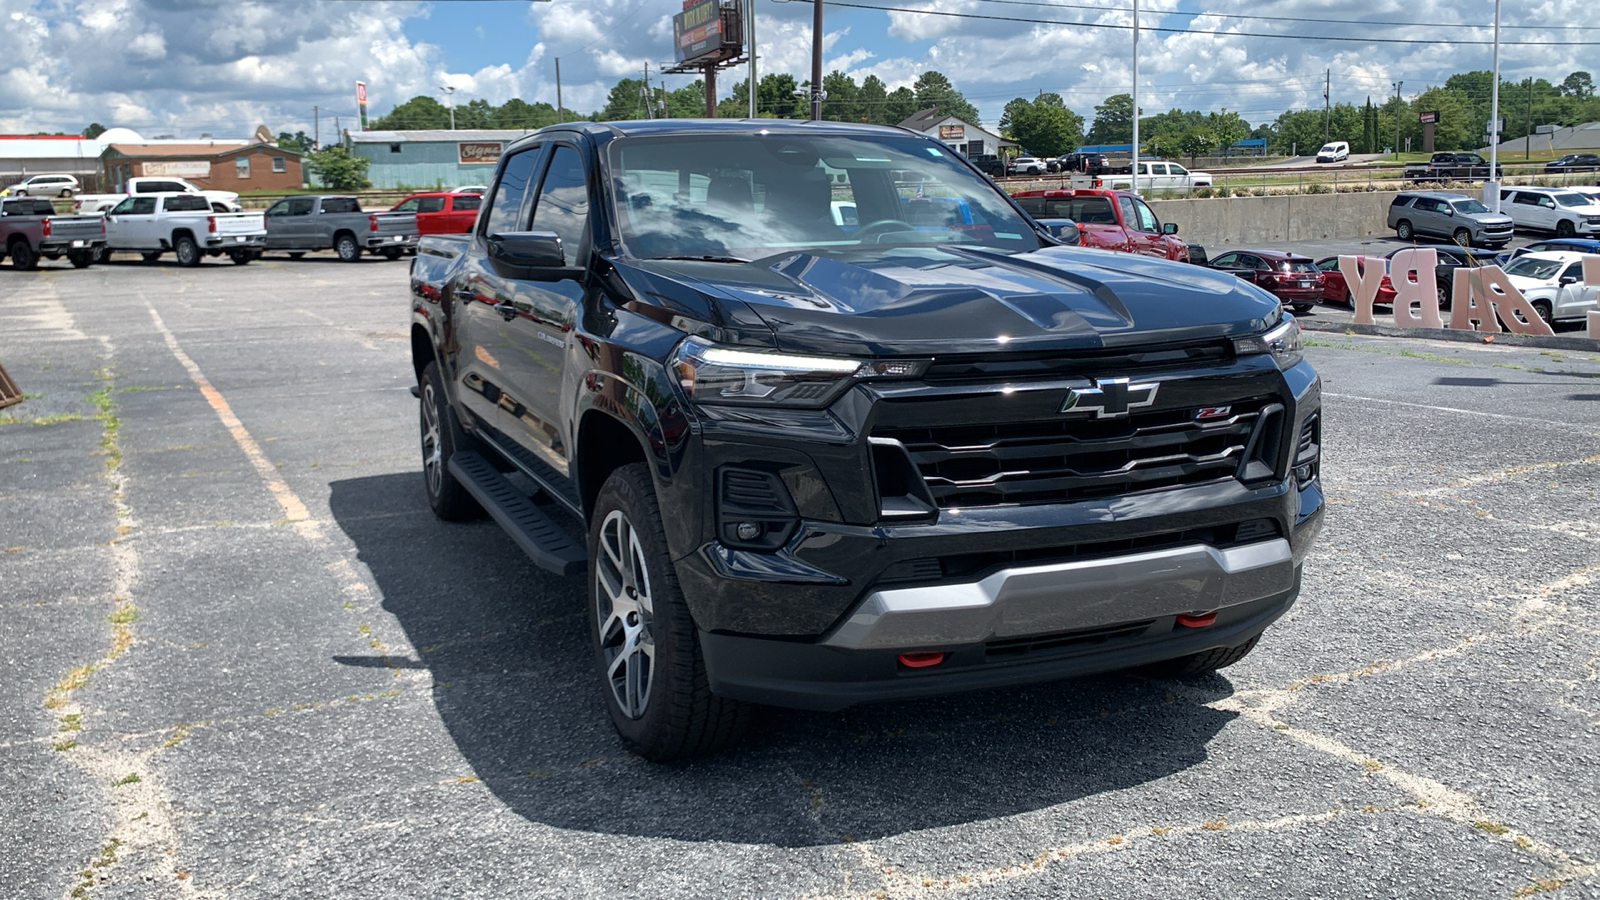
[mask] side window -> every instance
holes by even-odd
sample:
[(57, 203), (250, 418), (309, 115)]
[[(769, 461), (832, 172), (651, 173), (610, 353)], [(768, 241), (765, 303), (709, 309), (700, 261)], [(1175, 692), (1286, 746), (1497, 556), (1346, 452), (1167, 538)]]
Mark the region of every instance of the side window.
[(1218, 267), (1232, 267), (1237, 265), (1237, 255), (1232, 253), (1227, 253), (1212, 259), (1211, 264)]
[(1537, 198), (1533, 195), (1522, 192), (1517, 192), (1515, 196), (1514, 203), (1521, 205), (1536, 205)]
[(1583, 281), (1582, 262), (1573, 262), (1567, 266), (1560, 276), (1561, 279), (1570, 278), (1577, 282), (1581, 285)]
[(235, 158), (236, 173), (236, 177), (243, 179), (250, 177), (250, 161), (248, 157), (241, 156)]
[(522, 205), (528, 191), (541, 148), (536, 146), (512, 155), (506, 162), (499, 180), (494, 187), (494, 194), (486, 216), (479, 216), (485, 222), (483, 232), (487, 235), (525, 230), (525, 224), (520, 217)]
[(1542, 196), (1538, 198), (1538, 200), (1540, 206), (1547, 209), (1554, 209), (1556, 205), (1552, 197), (1546, 196)]
[(1037, 217), (1045, 214), (1045, 202), (1044, 198), (1034, 197), (1026, 197), (1024, 198), (1015, 198), (1018, 205), (1026, 212)]
[(1169, 164), (1168, 168), (1171, 175), (1189, 175), (1188, 170), (1178, 164)]
[(480, 195), (474, 195), (464, 194), (453, 197), (453, 209), (456, 211), (476, 211), (481, 207), (482, 199)]
[(1315, 265), (1320, 271), (1327, 272), (1333, 272), (1339, 269), (1337, 257), (1321, 261)]
[(576, 265), (586, 231), (589, 208), (586, 177), (580, 154), (575, 148), (563, 145), (555, 148), (546, 172), (533, 218), (533, 228), (553, 230), (561, 237), (566, 265)]
[(286, 173), (286, 161), (284, 157), (273, 156), (272, 159), (272, 171), (275, 173)]
[(1144, 202), (1135, 200), (1133, 204), (1138, 217), (1137, 230), (1148, 233), (1160, 233), (1160, 225), (1154, 213)]
[(292, 198), (289, 202), (289, 208), (288, 215), (295, 216), (307, 216), (312, 214), (315, 204), (315, 198), (306, 197), (304, 198)]
[(131, 206), (126, 212), (127, 214), (142, 215), (153, 215), (155, 212), (157, 198), (153, 197), (141, 197), (137, 198), (131, 198)]
[(410, 198), (397, 205), (394, 209), (395, 212), (414, 213), (418, 211), (419, 203), (418, 198)]
[(1137, 215), (1134, 211), (1131, 198), (1124, 196), (1118, 196), (1118, 204), (1121, 210), (1124, 227), (1131, 228), (1136, 227), (1137, 221)]
[(136, 198), (131, 197), (124, 200), (119, 203), (109, 211), (108, 215), (122, 215), (129, 214), (136, 202)]
[(323, 199), (320, 212), (327, 214), (361, 212), (358, 201), (353, 197), (331, 197)]
[(286, 199), (278, 202), (269, 207), (265, 214), (268, 217), (278, 217), (288, 215), (290, 204), (290, 200)]
[(441, 212), (444, 208), (445, 198), (436, 196), (428, 197), (417, 198), (416, 212), (425, 213)]

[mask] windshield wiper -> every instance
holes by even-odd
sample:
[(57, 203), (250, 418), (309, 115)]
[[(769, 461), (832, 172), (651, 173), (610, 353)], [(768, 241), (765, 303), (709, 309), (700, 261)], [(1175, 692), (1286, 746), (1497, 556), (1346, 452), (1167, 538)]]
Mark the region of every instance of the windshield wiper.
[(705, 255), (684, 255), (682, 256), (667, 256), (649, 257), (645, 259), (654, 260), (697, 261), (744, 264), (751, 261), (746, 259), (727, 256)]

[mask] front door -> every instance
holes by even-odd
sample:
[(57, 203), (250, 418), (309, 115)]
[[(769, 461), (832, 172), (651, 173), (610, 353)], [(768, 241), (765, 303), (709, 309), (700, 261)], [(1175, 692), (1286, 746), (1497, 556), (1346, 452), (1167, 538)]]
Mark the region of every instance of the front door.
[(1127, 196), (1119, 196), (1119, 202), (1122, 207), (1126, 230), (1129, 234), (1132, 252), (1166, 258), (1166, 249), (1160, 232), (1161, 227), (1152, 210), (1141, 200)]
[(1596, 308), (1597, 299), (1600, 299), (1600, 287), (1587, 285), (1583, 280), (1582, 261), (1576, 261), (1567, 265), (1558, 278), (1559, 286), (1552, 316), (1557, 319), (1580, 318), (1586, 316), (1587, 312)]
[(154, 237), (157, 198), (152, 195), (126, 198), (107, 214), (108, 247), (123, 250), (137, 250), (156, 249), (159, 245)]

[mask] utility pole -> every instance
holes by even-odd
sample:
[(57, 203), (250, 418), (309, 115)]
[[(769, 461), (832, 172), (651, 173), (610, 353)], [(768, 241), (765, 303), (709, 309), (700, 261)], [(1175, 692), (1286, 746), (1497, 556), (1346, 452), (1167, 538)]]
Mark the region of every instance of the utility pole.
[(1401, 107), (1401, 89), (1403, 85), (1403, 81), (1394, 81), (1396, 103), (1395, 114), (1395, 131), (1394, 152), (1396, 156), (1397, 163), (1400, 158), (1399, 139)]
[(314, 131), (312, 147), (313, 150), (320, 149), (320, 107), (314, 106)]
[(1330, 101), (1331, 85), (1331, 69), (1325, 69), (1325, 87), (1324, 91), (1325, 109), (1325, 144), (1331, 140), (1331, 105)]
[(749, 106), (749, 117), (755, 119), (758, 114), (756, 89), (757, 79), (757, 64), (755, 10), (755, 0), (748, 0), (747, 5), (749, 52), (748, 92)]
[(1139, 86), (1139, 0), (1133, 0), (1132, 9), (1133, 13), (1132, 76), (1132, 145), (1130, 191), (1137, 195), (1139, 188), (1140, 112), (1139, 99), (1140, 95)]
[(1528, 83), (1527, 116), (1525, 146), (1525, 161), (1530, 160), (1531, 150), (1531, 137), (1534, 126), (1532, 120), (1533, 93), (1534, 81), (1530, 75)]
[(1499, 86), (1500, 76), (1498, 62), (1500, 35), (1500, 0), (1495, 0), (1493, 37), (1494, 41), (1492, 75), (1491, 113), (1489, 127), (1490, 166), (1484, 187), (1485, 201), (1492, 199), (1491, 207), (1496, 214), (1501, 213), (1501, 194), (1497, 175), (1499, 134)]
[(813, 23), (811, 94), (811, 110), (810, 117), (813, 122), (822, 119), (822, 97), (823, 11), (823, 0), (812, 0), (814, 10)]
[(554, 58), (555, 64), (555, 77), (557, 97), (557, 107), (558, 123), (564, 122), (564, 110), (562, 102), (561, 76), (560, 73), (560, 61), (558, 57)]
[(644, 118), (649, 119), (654, 119), (651, 101), (649, 82), (649, 69), (648, 62), (645, 62), (643, 68), (643, 86), (641, 89), (641, 101), (644, 107)]
[(445, 94), (449, 103), (450, 125), (450, 130), (455, 130), (454, 104), (453, 97), (456, 88), (452, 86), (442, 86), (438, 89)]

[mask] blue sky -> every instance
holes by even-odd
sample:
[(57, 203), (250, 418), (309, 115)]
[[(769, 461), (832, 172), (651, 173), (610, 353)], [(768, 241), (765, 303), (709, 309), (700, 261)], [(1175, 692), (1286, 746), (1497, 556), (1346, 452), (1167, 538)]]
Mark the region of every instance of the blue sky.
[[(258, 123), (277, 130), (311, 129), (313, 106), (345, 123), (354, 111), (353, 81), (367, 81), (375, 115), (412, 96), (453, 84), (458, 104), (474, 98), (554, 101), (554, 57), (561, 57), (565, 105), (585, 113), (599, 107), (615, 80), (670, 59), (670, 17), (682, 0), (551, 0), (545, 3), (464, 0), (0, 0), (0, 23), (9, 37), (0, 62), (0, 131), (79, 130), (91, 120), (147, 133), (248, 135)], [(1211, 0), (1141, 0), (1143, 25), (1193, 29), (1201, 34), (1146, 33), (1140, 44), (1144, 113), (1171, 108), (1232, 109), (1257, 124), (1289, 108), (1321, 107), (1323, 71), (1330, 68), (1334, 101), (1359, 102), (1388, 94), (1399, 79), (1411, 95), (1459, 70), (1489, 67), (1489, 47), (1442, 45), (1439, 38), (1487, 40), (1486, 26), (1492, 14), (1492, 0)], [(1000, 21), (826, 7), (826, 66), (901, 86), (929, 68), (945, 72), (993, 127), (1007, 99), (1054, 90), (1087, 119), (1104, 96), (1130, 89), (1130, 34), (1124, 30), (1041, 25), (1043, 19), (1126, 26), (1132, 0), (850, 0), (871, 4), (1020, 19)], [(1557, 40), (1600, 40), (1591, 0), (1531, 0), (1505, 4), (1503, 23), (1541, 30), (1508, 30), (1504, 39), (1535, 42), (1502, 48), (1502, 73), (1511, 80), (1533, 75), (1557, 81), (1595, 55), (1595, 47), (1559, 46)], [(756, 0), (763, 70), (809, 74), (811, 7), (808, 3)], [(1420, 22), (1428, 26), (1358, 25), (1343, 20)], [(1281, 40), (1252, 34), (1312, 34), (1317, 40)], [(1224, 16), (1290, 16), (1290, 23)], [(1408, 44), (1364, 42), (1372, 37), (1407, 38)]]

